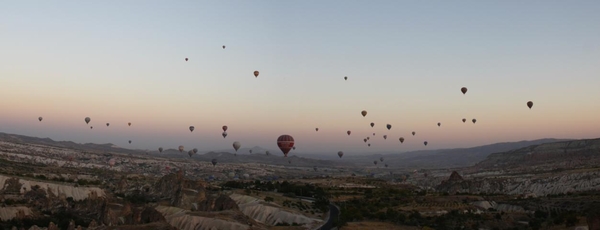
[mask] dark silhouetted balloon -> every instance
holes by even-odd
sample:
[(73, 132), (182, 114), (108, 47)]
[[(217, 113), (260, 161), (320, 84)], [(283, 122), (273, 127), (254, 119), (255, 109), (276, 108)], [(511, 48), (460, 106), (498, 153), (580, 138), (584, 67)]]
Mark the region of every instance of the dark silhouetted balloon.
[(416, 132), (415, 133), (413, 130), (412, 135), (415, 136)]
[(466, 95), (467, 89), (466, 87), (462, 87), (461, 90), (461, 91), (464, 95), (465, 93)]
[(186, 63), (188, 60), (188, 58), (185, 58)]
[(472, 119), (472, 122), (475, 124), (477, 120), (476, 119)]
[(339, 158), (343, 158), (341, 157), (345, 154), (341, 151), (340, 151), (336, 154), (338, 154)]
[(374, 127), (375, 123), (371, 122), (370, 125), (372, 127)]
[(128, 141), (130, 145), (132, 142), (130, 139), (129, 141)]
[(400, 137), (399, 140), (402, 144), (403, 143), (405, 139), (402, 137)]
[(108, 123), (106, 123), (107, 128), (110, 124)]
[(345, 76), (344, 79), (347, 80), (348, 78), (349, 77)]
[(386, 139), (387, 139), (387, 135), (383, 135), (383, 138)]
[(229, 126), (224, 125), (223, 127), (222, 125), (222, 129), (225, 133), (227, 131), (228, 127)]
[(254, 73), (253, 73), (255, 77), (258, 77), (259, 73), (259, 71), (254, 71)]
[(129, 121), (128, 126), (131, 126), (131, 122), (130, 123)]
[(531, 109), (533, 105), (533, 102), (532, 101), (528, 101), (527, 104), (527, 106)]
[(367, 115), (367, 111), (366, 110), (362, 110), (364, 111), (361, 111), (362, 116), (365, 117)]
[(349, 135), (352, 133), (350, 132), (352, 131), (348, 130), (347, 133)]
[(319, 128), (315, 128), (316, 131), (319, 131)]
[(227, 134), (228, 136), (227, 132), (223, 132), (222, 134), (223, 138), (226, 138)]
[(191, 132), (193, 132), (195, 128), (194, 126), (189, 126), (190, 133)]
[(44, 119), (42, 117), (38, 117), (38, 119), (40, 122)]
[(438, 122), (437, 124), (439, 128), (441, 125), (442, 124)]
[(391, 124), (387, 124), (386, 127), (389, 131), (390, 130), (392, 126)]
[(83, 120), (85, 120), (86, 124), (90, 124), (88, 123), (92, 120), (88, 117), (87, 117)]
[(164, 148), (160, 147), (158, 149), (161, 154), (163, 150), (163, 149)]
[(424, 145), (427, 146), (428, 142), (426, 141), (424, 141)]
[(236, 141), (233, 143), (233, 147), (236, 151), (237, 153), (237, 151), (241, 146), (240, 142)]
[(212, 162), (213, 166), (216, 166), (217, 163), (217, 159), (212, 159), (211, 164)]
[(225, 49), (226, 47), (227, 46), (223, 45), (222, 48)]
[(464, 123), (467, 121), (465, 120), (467, 119), (463, 118), (462, 121)]

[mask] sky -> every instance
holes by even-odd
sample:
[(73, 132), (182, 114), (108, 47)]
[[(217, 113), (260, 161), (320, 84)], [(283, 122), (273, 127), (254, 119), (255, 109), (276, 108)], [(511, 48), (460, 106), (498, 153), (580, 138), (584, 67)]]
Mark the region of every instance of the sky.
[[(112, 143), (122, 147), (138, 149), (176, 148), (180, 145), (202, 151), (232, 149), (233, 141), (240, 141), (242, 148), (258, 146), (277, 150), (276, 140), (279, 135), (288, 134), (294, 136), (298, 152), (367, 154), (379, 151), (405, 151), (478, 146), (491, 143), (549, 138), (600, 138), (600, 25), (600, 1), (515, 1), (388, 1), (335, 0), (279, 1), (275, 0), (181, 1), (138, 0), (118, 1), (59, 1), (0, 1), (0, 132), (86, 143)], [(221, 136), (223, 124), (229, 127), (227, 139)], [(535, 102), (532, 110), (526, 107), (527, 100)], [(459, 91), (462, 86), (469, 88), (465, 96)], [(371, 136), (369, 148), (362, 140)], [(256, 70), (261, 72), (256, 79), (252, 73)], [(363, 109), (368, 111), (366, 118), (360, 114)], [(92, 118), (89, 125), (84, 122), (85, 117)], [(196, 126), (194, 132), (187, 130), (190, 125)], [(401, 144), (398, 140), (400, 136), (407, 140)]]

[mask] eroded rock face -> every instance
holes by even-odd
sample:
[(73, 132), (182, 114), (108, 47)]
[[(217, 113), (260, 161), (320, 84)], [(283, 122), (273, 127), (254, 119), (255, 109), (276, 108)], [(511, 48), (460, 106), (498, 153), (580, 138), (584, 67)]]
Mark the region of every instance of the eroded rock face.
[(228, 196), (224, 195), (221, 195), (217, 197), (211, 197), (207, 199), (203, 202), (199, 203), (197, 209), (200, 211), (213, 211), (234, 210), (239, 210), (238, 206), (235, 201)]

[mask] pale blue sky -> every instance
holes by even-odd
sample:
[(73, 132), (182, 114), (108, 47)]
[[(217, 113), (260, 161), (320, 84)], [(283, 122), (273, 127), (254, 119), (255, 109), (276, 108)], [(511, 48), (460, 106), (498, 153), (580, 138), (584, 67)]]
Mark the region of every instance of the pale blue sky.
[[(403, 151), (427, 148), (464, 147), (497, 142), (550, 137), (565, 138), (591, 138), (600, 136), (600, 13), (600, 1), (230, 1), (140, 1), (0, 1), (0, 22), (0, 131), (80, 142), (110, 142), (131, 148), (174, 148), (180, 144), (205, 150), (230, 148), (233, 141), (241, 141), (243, 147), (260, 146), (276, 149), (275, 140), (281, 134), (291, 134), (303, 150), (314, 152), (371, 152), (381, 150)], [(124, 124), (134, 122), (136, 130), (112, 125), (115, 131), (100, 131), (105, 123)], [(361, 140), (373, 132), (368, 125), (373, 120), (376, 124), (373, 146), (369, 148)], [(91, 135), (83, 120), (89, 115), (97, 131)], [(222, 140), (220, 128), (223, 124), (230, 127), (228, 139)], [(466, 127), (460, 120), (478, 118), (478, 124)], [(412, 129), (423, 135), (408, 141)], [(534, 110), (526, 109), (527, 100), (535, 101)], [(395, 126), (390, 132), (382, 128), (387, 122)], [(459, 93), (462, 86), (470, 88), (466, 96)], [(359, 115), (362, 109), (370, 111), (366, 119)], [(37, 116), (45, 116), (43, 126), (36, 122)], [(402, 146), (397, 140), (401, 135), (408, 139)], [(187, 129), (190, 124), (197, 127), (191, 135)], [(255, 69), (261, 72), (257, 79), (251, 74)], [(424, 140), (429, 140), (429, 147), (421, 145)], [(388, 140), (382, 140), (381, 134), (388, 134)], [(439, 120), (443, 125), (440, 129), (435, 125)], [(353, 130), (351, 138), (344, 133)]]

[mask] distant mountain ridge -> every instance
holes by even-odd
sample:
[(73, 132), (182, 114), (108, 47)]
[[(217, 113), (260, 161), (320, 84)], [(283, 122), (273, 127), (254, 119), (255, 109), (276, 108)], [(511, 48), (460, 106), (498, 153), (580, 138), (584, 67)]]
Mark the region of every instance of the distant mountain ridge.
[(443, 149), (433, 150), (424, 150), (393, 154), (374, 154), (367, 156), (349, 156), (344, 160), (355, 162), (353, 163), (364, 165), (372, 165), (372, 161), (383, 157), (385, 161), (390, 167), (413, 168), (446, 168), (465, 167), (472, 166), (484, 160), (490, 155), (494, 153), (504, 152), (534, 145), (564, 141), (570, 141), (566, 139), (557, 139), (548, 138), (529, 141), (509, 142), (498, 143), (468, 148)]
[[(566, 139), (555, 139), (548, 138), (536, 140), (513, 142), (506, 142), (467, 148), (424, 150), (399, 153), (376, 154), (345, 156), (341, 159), (335, 154), (324, 155), (308, 154), (292, 150), (287, 158), (283, 157), (280, 150), (269, 150), (256, 146), (249, 148), (241, 148), (236, 153), (234, 149), (219, 151), (210, 151), (203, 154), (199, 153), (192, 156), (192, 158), (204, 161), (209, 161), (216, 157), (221, 163), (256, 163), (290, 165), (289, 160), (296, 166), (371, 166), (373, 161), (383, 157), (385, 163), (391, 168), (447, 168), (472, 166), (484, 160), (493, 153), (499, 153), (518, 149), (530, 146), (563, 141), (573, 141)], [(118, 147), (111, 143), (103, 144), (95, 144), (91, 143), (81, 144), (70, 141), (55, 141), (49, 138), (41, 138), (12, 134), (0, 133), (0, 141), (35, 144), (89, 151), (101, 151), (109, 153), (118, 153), (155, 156), (184, 159), (189, 158), (187, 149), (181, 153), (175, 149), (165, 149), (161, 154), (156, 150), (135, 150)], [(270, 156), (265, 155), (265, 151), (270, 151)], [(254, 151), (249, 154), (249, 150)]]
[(570, 168), (587, 165), (596, 165), (600, 164), (600, 138), (594, 139), (573, 140), (538, 144), (504, 152), (500, 152), (491, 154), (484, 160), (473, 167), (490, 169), (493, 168), (507, 168), (524, 167), (541, 166), (543, 165), (556, 168)]
[(115, 152), (129, 154), (143, 154), (146, 152), (142, 150), (136, 150), (121, 148), (111, 143), (100, 144), (90, 143), (81, 144), (70, 141), (55, 141), (49, 138), (42, 138), (13, 134), (9, 134), (0, 132), (0, 141), (4, 141), (8, 142), (34, 144), (65, 148), (88, 151), (92, 151)]

